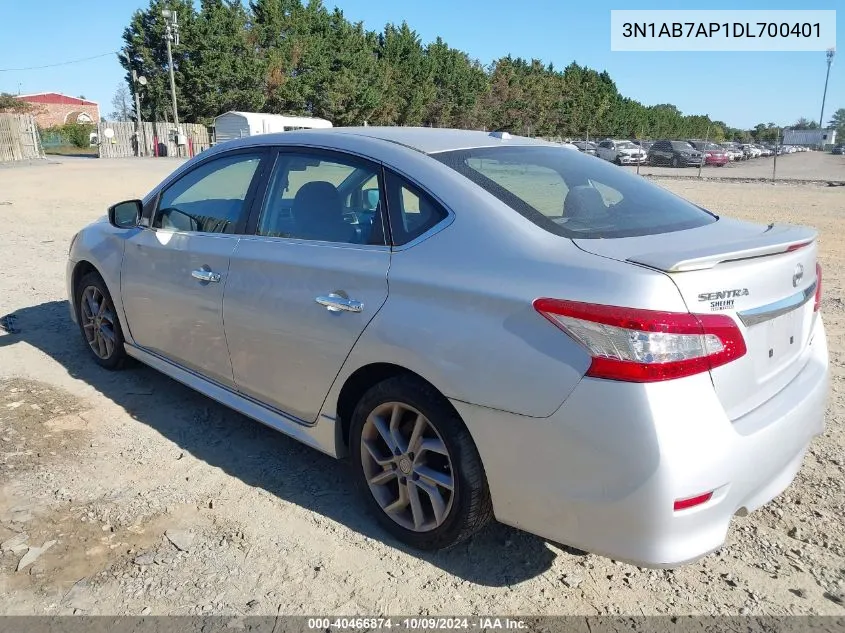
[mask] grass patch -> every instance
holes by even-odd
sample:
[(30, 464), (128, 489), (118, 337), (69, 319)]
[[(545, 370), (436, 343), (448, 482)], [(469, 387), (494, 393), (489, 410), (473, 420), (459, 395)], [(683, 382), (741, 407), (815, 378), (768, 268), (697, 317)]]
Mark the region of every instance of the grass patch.
[(74, 155), (85, 156), (98, 156), (98, 148), (92, 147), (81, 148), (73, 146), (59, 146), (55, 147), (44, 147), (45, 154), (51, 155), (61, 155), (70, 156)]

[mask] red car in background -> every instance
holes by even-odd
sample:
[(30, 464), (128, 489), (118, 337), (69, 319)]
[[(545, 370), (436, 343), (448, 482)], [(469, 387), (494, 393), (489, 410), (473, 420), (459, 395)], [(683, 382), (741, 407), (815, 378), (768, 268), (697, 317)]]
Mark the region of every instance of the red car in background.
[(713, 165), (721, 167), (728, 163), (730, 159), (725, 149), (716, 143), (698, 140), (687, 141), (699, 151), (703, 153), (705, 157), (705, 165)]

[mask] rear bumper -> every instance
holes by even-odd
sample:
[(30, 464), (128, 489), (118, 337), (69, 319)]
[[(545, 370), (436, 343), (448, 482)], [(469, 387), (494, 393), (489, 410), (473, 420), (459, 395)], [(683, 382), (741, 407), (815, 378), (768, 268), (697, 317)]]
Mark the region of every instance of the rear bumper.
[[(828, 355), (823, 327), (819, 318), (808, 363), (798, 376), (775, 397), (738, 420), (728, 420), (707, 374), (672, 381), (642, 385), (585, 378), (556, 413), (548, 418), (528, 418), (454, 402), (478, 445), (488, 478), (496, 517), (500, 521), (567, 545), (649, 567), (674, 567), (701, 557), (723, 545), (732, 516), (756, 509), (782, 492), (795, 477), (811, 439), (822, 432), (828, 385)], [(706, 504), (674, 512), (673, 501), (712, 491), (714, 495)]]
[(716, 165), (718, 166), (723, 165), (729, 162), (729, 158), (725, 157), (706, 157), (706, 165)]

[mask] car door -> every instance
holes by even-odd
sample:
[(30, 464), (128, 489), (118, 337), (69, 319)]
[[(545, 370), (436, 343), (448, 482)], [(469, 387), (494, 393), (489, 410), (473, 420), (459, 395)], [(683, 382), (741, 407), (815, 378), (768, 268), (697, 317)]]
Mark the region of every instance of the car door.
[(260, 205), (256, 205), (246, 237), (241, 238), (233, 254), (223, 304), (223, 315), (236, 386), (241, 392), (305, 422), (314, 422), (334, 379), (360, 334), (385, 302), (388, 293), (387, 276), (391, 254), (385, 235), (383, 171), (379, 165), (345, 154), (320, 150), (280, 149)]
[(663, 141), (658, 144), (658, 149), (657, 153), (658, 161), (662, 164), (669, 164), (674, 155), (672, 147), (671, 142), (667, 141)]
[(223, 330), (222, 311), (223, 292), (228, 274), (230, 257), (246, 222), (248, 210), (260, 179), (262, 159), (267, 153), (263, 150), (233, 152), (204, 161), (165, 187), (158, 196), (147, 225), (127, 242), (121, 272), (121, 293), (128, 327), (135, 344), (183, 367), (230, 387), (234, 385), (229, 355)]

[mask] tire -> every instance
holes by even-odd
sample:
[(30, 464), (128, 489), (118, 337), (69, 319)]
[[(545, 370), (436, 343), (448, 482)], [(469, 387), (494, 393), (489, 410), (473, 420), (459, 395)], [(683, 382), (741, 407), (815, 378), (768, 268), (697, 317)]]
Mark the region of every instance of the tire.
[[(350, 452), (357, 486), (366, 504), (383, 528), (402, 543), (421, 550), (434, 550), (452, 547), (481, 530), (492, 518), (492, 505), (485, 474), (480, 457), (469, 432), (446, 398), (430, 385), (415, 377), (406, 375), (390, 378), (374, 386), (364, 394), (353, 412), (350, 433)], [(405, 453), (394, 454), (373, 420), (378, 420), (383, 430), (388, 430), (392, 418), (398, 419), (396, 450), (406, 449)], [(421, 416), (428, 423), (422, 438), (425, 442), (413, 441), (413, 430)], [(431, 483), (435, 480), (418, 474), (417, 470), (437, 475), (437, 482), (451, 478), (452, 490)], [(434, 496), (425, 492), (425, 488), (433, 489), (439, 494), (440, 520), (435, 509)], [(421, 499), (416, 506), (427, 521), (418, 523), (411, 496)], [(446, 450), (447, 455), (422, 448), (423, 443)], [(391, 515), (385, 508), (391, 505), (399, 507)], [(405, 486), (406, 492), (403, 506), (401, 486)], [(392, 441), (395, 434), (387, 432)], [(364, 448), (364, 440), (370, 448)]]
[(621, 166), (623, 165), (621, 158), (617, 156), (616, 160), (614, 161), (616, 165)]
[(680, 164), (677, 157), (673, 157), (671, 161), (671, 164), (673, 168), (679, 168), (680, 166)]
[[(84, 342), (94, 360), (102, 367), (112, 370), (122, 368), (127, 358), (124, 346), (124, 338), (111, 296), (101, 276), (94, 271), (85, 275), (77, 284), (75, 296), (75, 307), (79, 328)], [(92, 301), (96, 313), (93, 318), (89, 316), (92, 311)], [(105, 303), (104, 311), (100, 312), (97, 306), (103, 306), (103, 299)], [(93, 329), (94, 341), (90, 338)]]

